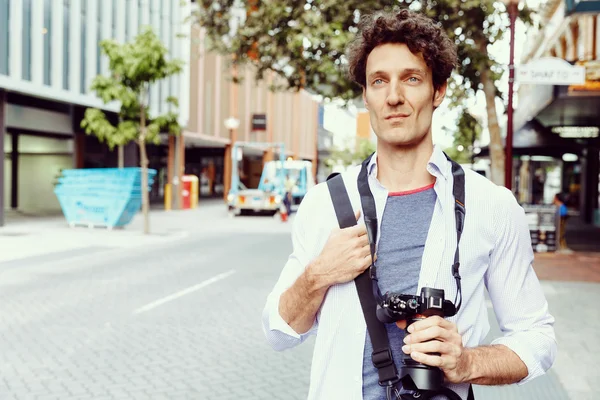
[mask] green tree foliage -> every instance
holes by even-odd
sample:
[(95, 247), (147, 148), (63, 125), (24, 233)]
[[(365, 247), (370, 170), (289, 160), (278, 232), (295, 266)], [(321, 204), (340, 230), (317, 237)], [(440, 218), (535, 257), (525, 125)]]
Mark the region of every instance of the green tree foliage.
[[(146, 143), (160, 144), (160, 132), (176, 135), (180, 133), (178, 121), (177, 100), (171, 96), (165, 100), (172, 106), (167, 113), (150, 118), (150, 111), (148, 101), (148, 91), (151, 84), (181, 72), (183, 64), (182, 60), (167, 60), (168, 51), (149, 26), (143, 30), (132, 42), (120, 44), (111, 39), (102, 41), (100, 45), (104, 54), (108, 55), (110, 76), (99, 75), (94, 78), (91, 88), (105, 104), (115, 101), (120, 103), (118, 124), (114, 125), (109, 121), (103, 111), (93, 108), (87, 108), (81, 124), (87, 134), (94, 135), (102, 142), (107, 144), (111, 150), (116, 146), (125, 145), (133, 141), (139, 146), (142, 172), (142, 188), (148, 188), (148, 160), (146, 150)], [(142, 209), (144, 216), (144, 233), (149, 233), (149, 198), (147, 190), (142, 190)]]
[(454, 160), (459, 163), (472, 163), (475, 145), (475, 141), (479, 139), (481, 134), (482, 128), (476, 118), (467, 111), (463, 110), (459, 118), (457, 127), (459, 134), (454, 136), (453, 147), (445, 150), (448, 155)]
[(359, 164), (376, 151), (376, 145), (370, 140), (362, 138), (357, 141), (355, 148), (336, 149), (332, 151), (329, 157), (325, 162), (330, 167), (341, 164), (346, 167)]
[[(504, 71), (504, 67), (498, 64), (488, 53), (488, 46), (503, 37), (509, 28), (505, 5), (495, 0), (304, 0), (283, 1), (277, 0), (201, 0), (192, 17), (206, 30), (209, 41), (209, 49), (223, 54), (232, 55), (235, 63), (242, 64), (249, 63), (257, 68), (257, 79), (262, 78), (265, 71), (272, 70), (286, 79), (288, 88), (295, 89), (303, 88), (328, 98), (355, 99), (361, 94), (361, 88), (347, 79), (346, 70), (347, 61), (344, 55), (346, 46), (356, 33), (361, 16), (375, 11), (408, 8), (419, 11), (440, 22), (457, 46), (460, 62), (455, 77), (449, 84), (449, 93), (453, 106), (460, 106), (465, 98), (480, 90), (486, 94), (488, 125), (490, 131), (493, 169), (501, 173), (492, 174), (496, 183), (502, 183), (504, 160), (500, 130), (494, 101), (500, 94), (495, 84)], [(519, 18), (527, 23), (531, 22), (531, 12), (525, 8), (520, 13)], [(239, 23), (231, 23), (240, 14)]]

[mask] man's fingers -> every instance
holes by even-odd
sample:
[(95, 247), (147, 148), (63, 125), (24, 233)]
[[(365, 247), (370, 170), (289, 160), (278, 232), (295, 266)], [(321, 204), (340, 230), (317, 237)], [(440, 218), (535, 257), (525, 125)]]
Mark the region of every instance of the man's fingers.
[(359, 242), (360, 246), (369, 249), (370, 247), (370, 245), (368, 237), (365, 235), (359, 237)]
[(410, 354), (414, 352), (423, 353), (437, 353), (451, 355), (456, 355), (452, 344), (445, 342), (441, 342), (437, 340), (433, 340), (427, 342), (419, 343), (411, 345), (404, 345), (401, 350), (406, 354)]
[(355, 212), (356, 221), (358, 221), (360, 218), (361, 214), (361, 210), (360, 209)]
[[(363, 271), (367, 269), (367, 268), (371, 266), (371, 258), (370, 253), (368, 256), (364, 257), (362, 261), (362, 265), (364, 266)], [(375, 260), (377, 258), (376, 254), (375, 256)]]
[(412, 344), (425, 342), (430, 340), (451, 341), (453, 334), (453, 332), (443, 328), (439, 326), (433, 326), (424, 330), (412, 333), (405, 337), (404, 342), (406, 344)]
[(359, 236), (357, 237), (366, 236), (367, 232), (366, 227), (363, 223), (356, 225), (349, 228), (347, 228), (349, 233), (353, 236)]
[(409, 333), (416, 332), (424, 330), (434, 326), (439, 326), (445, 329), (457, 331), (457, 326), (448, 320), (438, 316), (433, 316), (414, 322), (410, 327)]

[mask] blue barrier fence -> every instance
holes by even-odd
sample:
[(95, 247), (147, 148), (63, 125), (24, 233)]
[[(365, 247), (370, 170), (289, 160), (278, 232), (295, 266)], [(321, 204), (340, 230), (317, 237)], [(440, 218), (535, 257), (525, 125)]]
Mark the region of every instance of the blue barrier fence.
[[(142, 202), (141, 191), (141, 168), (95, 168), (91, 169), (81, 169), (63, 170), (54, 191), (58, 199), (67, 222), (72, 225), (104, 226), (109, 228), (122, 227), (130, 223), (136, 213), (140, 210)], [(148, 192), (150, 189), (156, 175), (156, 170), (148, 169)]]

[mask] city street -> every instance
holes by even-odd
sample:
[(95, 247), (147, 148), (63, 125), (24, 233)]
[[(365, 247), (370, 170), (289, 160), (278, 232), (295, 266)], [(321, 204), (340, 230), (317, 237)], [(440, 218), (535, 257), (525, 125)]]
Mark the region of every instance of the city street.
[[(314, 339), (291, 351), (279, 353), (267, 347), (261, 328), (261, 314), (264, 302), (291, 250), (290, 225), (269, 217), (228, 217), (221, 203), (187, 212), (153, 213), (154, 242), (141, 242), (138, 234), (130, 232), (141, 226), (138, 219), (125, 231), (91, 231), (85, 228), (72, 230), (61, 225), (60, 219), (50, 220), (42, 228), (30, 222), (16, 223), (10, 232), (22, 234), (22, 238), (0, 235), (0, 249), (9, 251), (8, 240), (35, 240), (35, 235), (63, 234), (88, 245), (43, 252), (44, 243), (39, 241), (35, 255), (13, 255), (0, 262), (0, 398), (4, 400), (143, 399), (305, 399), (308, 389), (310, 363)], [(599, 321), (582, 316), (596, 316), (600, 296), (597, 283), (543, 281), (551, 311), (557, 318), (556, 330), (559, 341), (559, 359), (549, 374), (521, 387), (488, 388), (476, 387), (476, 399), (592, 399), (600, 387), (594, 355), (600, 352), (596, 339)], [(110, 235), (131, 242), (138, 240), (138, 245), (124, 246), (116, 240), (106, 240)], [(494, 335), (498, 334), (495, 318), (490, 316)]]

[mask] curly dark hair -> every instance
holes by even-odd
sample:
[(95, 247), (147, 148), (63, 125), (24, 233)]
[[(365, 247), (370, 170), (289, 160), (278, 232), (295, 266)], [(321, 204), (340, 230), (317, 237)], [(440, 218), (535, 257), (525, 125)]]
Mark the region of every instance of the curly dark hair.
[(372, 50), (380, 45), (390, 43), (405, 43), (413, 54), (421, 53), (427, 65), (432, 70), (433, 84), (436, 90), (444, 84), (450, 76), (452, 71), (457, 64), (457, 56), (455, 44), (450, 40), (442, 27), (429, 18), (421, 14), (404, 9), (398, 12), (381, 12), (364, 16), (359, 23), (359, 32), (353, 42), (348, 46), (347, 55), (349, 63), (349, 71), (350, 78), (363, 87), (366, 87), (366, 69), (367, 59)]

